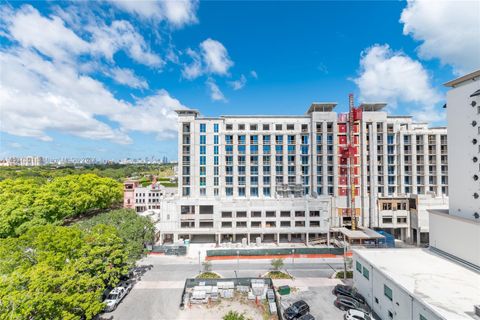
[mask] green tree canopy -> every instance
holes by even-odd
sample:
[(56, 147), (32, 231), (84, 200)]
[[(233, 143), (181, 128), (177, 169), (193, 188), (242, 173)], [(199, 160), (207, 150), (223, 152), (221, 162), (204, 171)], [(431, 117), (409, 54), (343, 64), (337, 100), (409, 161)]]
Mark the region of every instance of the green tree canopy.
[(99, 225), (108, 225), (115, 228), (120, 238), (124, 240), (128, 255), (131, 261), (135, 261), (141, 257), (144, 251), (144, 244), (154, 242), (154, 226), (149, 218), (140, 216), (133, 210), (129, 209), (119, 209), (103, 213), (84, 221), (78, 223), (78, 227), (83, 230), (90, 230)]
[(76, 217), (90, 211), (106, 209), (121, 201), (123, 194), (121, 184), (110, 178), (103, 178), (93, 174), (85, 174), (81, 175), (73, 175), (56, 178), (49, 182), (42, 184), (37, 180), (20, 178), (14, 180), (8, 179), (0, 182), (0, 238), (11, 236), (17, 236), (23, 233), (32, 226), (62, 222), (66, 218)]
[(83, 231), (75, 227), (66, 227), (49, 225), (30, 228), (25, 234), (17, 238), (0, 239), (0, 308), (0, 319), (91, 319), (103, 309), (102, 294), (107, 286), (113, 286), (117, 283), (120, 276), (127, 273), (130, 266), (124, 245), (124, 241), (119, 237), (115, 228), (100, 224), (87, 231)]

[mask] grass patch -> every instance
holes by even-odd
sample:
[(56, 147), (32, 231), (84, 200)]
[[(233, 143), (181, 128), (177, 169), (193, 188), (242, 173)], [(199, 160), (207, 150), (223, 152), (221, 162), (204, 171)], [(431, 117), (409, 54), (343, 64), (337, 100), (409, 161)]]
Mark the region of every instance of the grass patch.
[(293, 277), (286, 273), (281, 271), (271, 271), (266, 274), (267, 279), (268, 278), (277, 279), (293, 279)]
[[(339, 279), (343, 279), (344, 277), (344, 271), (340, 271), (336, 273), (335, 278)], [(353, 271), (347, 271), (346, 276), (346, 278), (350, 279), (353, 278)]]
[(222, 277), (216, 273), (212, 272), (204, 272), (196, 276), (197, 279), (219, 279)]

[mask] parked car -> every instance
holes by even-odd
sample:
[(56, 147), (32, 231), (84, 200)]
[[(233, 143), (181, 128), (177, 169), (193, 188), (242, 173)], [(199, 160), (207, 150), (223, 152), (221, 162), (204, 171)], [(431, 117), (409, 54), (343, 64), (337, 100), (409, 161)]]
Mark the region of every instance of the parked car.
[(118, 305), (126, 295), (128, 292), (126, 288), (120, 286), (113, 289), (111, 290), (104, 302), (106, 306), (104, 311), (110, 312), (115, 310)]
[(309, 313), (307, 314), (306, 314), (302, 316), (299, 318), (297, 319), (300, 320), (315, 320), (315, 317), (313, 316)]
[(358, 293), (350, 286), (348, 286), (339, 284), (337, 285), (336, 285), (333, 291), (334, 294), (338, 296), (339, 295), (343, 295), (351, 298), (363, 304), (365, 303), (365, 299), (362, 295)]
[(301, 300), (294, 302), (289, 308), (285, 309), (283, 316), (285, 320), (291, 320), (298, 319), (302, 316), (308, 314), (310, 310), (309, 306), (305, 301)]
[(344, 316), (344, 320), (373, 320), (373, 318), (367, 313), (361, 310), (355, 309), (351, 309), (347, 311), (347, 312)]
[(126, 293), (130, 292), (133, 287), (134, 282), (131, 280), (125, 280), (127, 281), (123, 281), (118, 284), (118, 287), (121, 287), (123, 288), (128, 292)]
[(334, 305), (340, 309), (345, 311), (351, 309), (355, 309), (362, 310), (366, 312), (368, 312), (368, 307), (364, 304), (362, 304), (357, 301), (346, 296), (340, 295), (338, 295), (336, 301), (335, 299)]

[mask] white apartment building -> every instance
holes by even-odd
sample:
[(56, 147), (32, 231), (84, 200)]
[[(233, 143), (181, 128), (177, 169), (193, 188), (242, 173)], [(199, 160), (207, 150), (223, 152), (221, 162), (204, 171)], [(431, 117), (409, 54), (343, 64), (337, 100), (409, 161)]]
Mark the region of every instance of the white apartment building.
[[(447, 102), (449, 133), (449, 150), (450, 206), (449, 210), (429, 209), (429, 249), (361, 249), (353, 250), (354, 270), (354, 285), (381, 319), (413, 319), (426, 320), (475, 319), (480, 318), (479, 290), (480, 286), (480, 218), (477, 213), (480, 209), (480, 201), (474, 194), (480, 192), (480, 182), (474, 177), (480, 173), (477, 158), (480, 154), (480, 149), (476, 140), (480, 139), (480, 132), (478, 126), (480, 111), (479, 105), (480, 101), (480, 70), (446, 83), (451, 88), (447, 95)], [(418, 225), (425, 223), (418, 216)]]
[(161, 208), (160, 203), (162, 199), (171, 198), (176, 195), (176, 189), (165, 187), (159, 183), (155, 182), (143, 187), (140, 184), (138, 180), (128, 180), (124, 182), (124, 202), (123, 204), (124, 208), (128, 208), (133, 209), (137, 212), (141, 213), (150, 210), (159, 211)]
[[(334, 112), (336, 103), (312, 103), (305, 115), (291, 116), (237, 116), (203, 117), (195, 110), (178, 110), (179, 134), (178, 144), (179, 156), (178, 169), (179, 198), (166, 200), (171, 222), (160, 227), (177, 235), (203, 235), (211, 240), (234, 239), (238, 233), (251, 240), (259, 234), (266, 234), (274, 240), (298, 238), (304, 240), (327, 232), (330, 227), (351, 226), (351, 217), (347, 210), (349, 198), (347, 168), (340, 155), (340, 148), (347, 143), (347, 115)], [(365, 227), (387, 229), (401, 239), (411, 238), (410, 212), (417, 208), (417, 194), (446, 199), (448, 195), (446, 128), (428, 128), (426, 124), (414, 123), (411, 117), (390, 116), (383, 110), (385, 103), (361, 104), (363, 115), (354, 128), (355, 157), (354, 162), (357, 225)]]

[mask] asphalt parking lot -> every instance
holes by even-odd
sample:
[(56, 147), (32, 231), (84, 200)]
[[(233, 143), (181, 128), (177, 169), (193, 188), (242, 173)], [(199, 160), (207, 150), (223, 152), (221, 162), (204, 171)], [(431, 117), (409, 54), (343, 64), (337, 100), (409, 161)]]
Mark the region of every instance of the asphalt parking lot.
[(320, 286), (301, 287), (288, 295), (280, 296), (280, 302), (283, 309), (287, 308), (293, 303), (299, 300), (304, 300), (310, 307), (310, 314), (314, 316), (316, 320), (340, 320), (344, 319), (344, 312), (335, 307), (333, 303), (335, 300), (336, 296), (331, 293), (335, 285), (333, 280), (331, 284), (326, 283)]
[[(186, 278), (194, 278), (199, 272), (198, 259), (189, 259), (185, 257), (153, 256), (148, 256), (138, 264), (150, 266), (133, 288), (113, 312), (101, 314), (101, 319), (118, 320), (166, 320), (191, 319), (188, 313), (180, 311), (179, 306), (184, 284)], [(342, 267), (341, 262), (329, 261), (312, 261), (306, 258), (305, 261), (287, 262), (284, 267), (296, 278), (296, 287), (300, 288), (298, 293), (311, 307), (316, 319), (326, 319), (339, 320), (343, 319), (341, 311), (334, 309), (333, 302), (334, 297), (331, 293), (332, 287), (340, 281), (329, 279), (335, 270)], [(254, 261), (246, 260), (238, 262), (217, 262), (213, 264), (213, 271), (220, 273), (224, 277), (255, 277), (268, 271), (270, 267), (270, 261)], [(315, 287), (307, 287), (313, 283)], [(296, 295), (291, 295), (293, 300)]]

